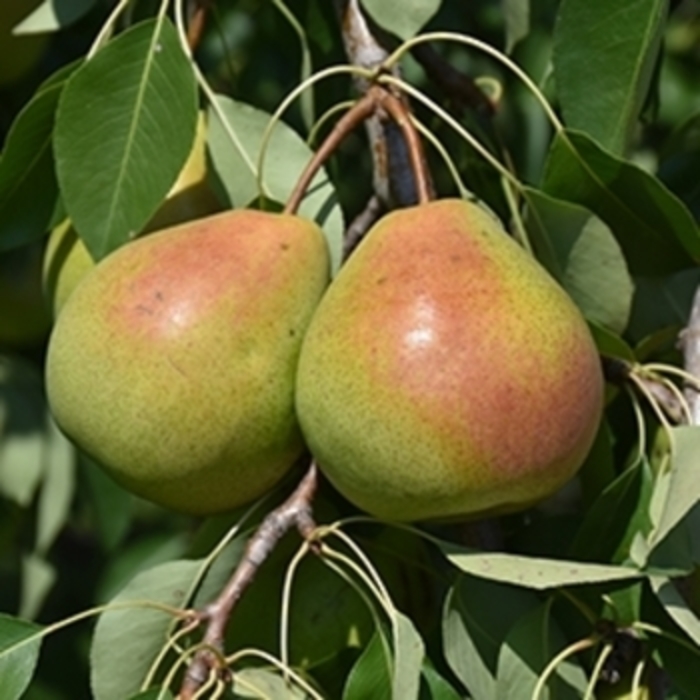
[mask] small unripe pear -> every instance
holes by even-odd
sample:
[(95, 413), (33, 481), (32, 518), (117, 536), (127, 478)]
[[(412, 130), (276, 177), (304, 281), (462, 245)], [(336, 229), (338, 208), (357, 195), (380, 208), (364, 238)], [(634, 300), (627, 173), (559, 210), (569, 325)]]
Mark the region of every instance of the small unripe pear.
[[(141, 232), (148, 233), (189, 221), (220, 211), (221, 206), (207, 182), (206, 157), (206, 124), (204, 112), (199, 113), (193, 147), (176, 181), (158, 210)], [(43, 279), (44, 293), (55, 318), (75, 287), (95, 265), (94, 260), (69, 219), (66, 219), (52, 230), (48, 240), (43, 263)]]
[(519, 510), (551, 494), (573, 476), (587, 454), (599, 424), (603, 401), (603, 381), (599, 358), (585, 321), (563, 290), (502, 229), (496, 219), (475, 204), (459, 200), (443, 200), (392, 212), (373, 227), (334, 280), (315, 314), (302, 348), (297, 381), (297, 411), (304, 435), (321, 469), (343, 495), (363, 510), (381, 518), (404, 521), (453, 518)]
[(305, 448), (293, 408), (294, 381), (301, 340), (329, 279), (329, 258), (322, 231), (312, 222), (292, 216), (239, 209), (157, 232), (128, 244), (104, 258), (73, 292), (58, 318), (49, 343), (46, 367), (48, 401), (59, 426), (80, 448), (106, 468), (118, 482), (135, 493), (169, 508), (195, 514), (209, 514), (232, 509), (261, 495), (279, 481)]

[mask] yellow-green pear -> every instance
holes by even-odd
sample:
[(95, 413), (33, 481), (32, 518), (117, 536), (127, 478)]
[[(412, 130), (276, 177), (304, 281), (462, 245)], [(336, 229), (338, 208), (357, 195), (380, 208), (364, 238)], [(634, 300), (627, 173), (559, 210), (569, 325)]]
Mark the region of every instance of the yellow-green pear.
[(209, 514), (228, 510), (255, 499), (277, 483), (305, 448), (294, 411), (294, 381), (301, 340), (329, 278), (329, 258), (323, 233), (314, 223), (297, 216), (236, 209), (151, 234), (126, 245), (101, 260), (70, 296), (57, 320), (49, 342), (46, 365), (47, 394), (55, 419), (66, 435), (130, 491), (171, 509), (196, 514)]
[(585, 458), (597, 429), (603, 405), (603, 380), (599, 358), (585, 321), (561, 287), (503, 231), (497, 219), (475, 204), (451, 198), (396, 211), (378, 221), (336, 277), (315, 314), (302, 347), (297, 382), (297, 411), (306, 441), (324, 473), (345, 497), (367, 512), (384, 519), (404, 521), (456, 518), (517, 510), (548, 496), (572, 477)]
[[(207, 182), (206, 155), (206, 122), (204, 113), (200, 111), (193, 147), (179, 175), (159, 209), (145, 227), (142, 233), (152, 232), (220, 211), (221, 206)], [(53, 229), (49, 237), (44, 257), (43, 270), (44, 293), (55, 318), (77, 285), (96, 263), (70, 222), (67, 218)]]

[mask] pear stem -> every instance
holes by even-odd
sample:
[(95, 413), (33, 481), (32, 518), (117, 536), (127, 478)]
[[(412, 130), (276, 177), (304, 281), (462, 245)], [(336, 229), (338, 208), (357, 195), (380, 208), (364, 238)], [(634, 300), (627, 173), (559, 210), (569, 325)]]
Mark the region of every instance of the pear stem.
[[(214, 601), (195, 613), (195, 620), (208, 623), (201, 642), (201, 648), (194, 656), (183, 679), (178, 700), (192, 700), (211, 676), (211, 672), (221, 665), (219, 652), (223, 652), (225, 633), (231, 614), (237, 602), (253, 580), (259, 568), (272, 552), (279, 541), (294, 526), (306, 541), (312, 541), (316, 526), (312, 511), (312, 503), (317, 487), (318, 477), (316, 464), (312, 461), (306, 473), (290, 496), (278, 507), (266, 516), (247, 544), (242, 557), (228, 582)], [(227, 669), (219, 668), (219, 672), (225, 674)]]

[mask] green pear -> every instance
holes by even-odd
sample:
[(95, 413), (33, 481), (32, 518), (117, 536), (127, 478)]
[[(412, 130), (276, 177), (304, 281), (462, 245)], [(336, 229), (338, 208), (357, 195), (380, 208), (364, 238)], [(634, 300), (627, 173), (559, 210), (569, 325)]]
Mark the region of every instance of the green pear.
[(473, 203), (447, 199), (392, 212), (375, 225), (334, 280), (314, 316), (302, 348), (297, 379), (296, 406), (303, 433), (323, 472), (343, 495), (360, 508), (380, 518), (403, 521), (459, 518), (521, 509), (551, 494), (573, 476), (591, 447), (603, 406), (603, 381), (599, 358), (586, 324), (566, 293), (507, 235), (494, 217)]
[[(148, 233), (221, 211), (221, 206), (207, 182), (206, 153), (206, 122), (204, 113), (200, 111), (193, 147), (177, 179), (160, 207), (141, 233)], [(66, 219), (52, 230), (46, 248), (43, 265), (43, 281), (44, 293), (55, 318), (75, 287), (95, 265), (95, 261), (78, 235), (70, 220)]]
[(236, 209), (151, 234), (126, 245), (101, 260), (72, 293), (56, 322), (49, 343), (46, 365), (47, 396), (56, 421), (68, 437), (130, 491), (172, 509), (197, 515), (227, 511), (254, 499), (276, 485), (305, 448), (294, 411), (294, 379), (301, 341), (313, 312), (329, 280), (329, 257), (322, 231), (313, 223), (298, 216)]

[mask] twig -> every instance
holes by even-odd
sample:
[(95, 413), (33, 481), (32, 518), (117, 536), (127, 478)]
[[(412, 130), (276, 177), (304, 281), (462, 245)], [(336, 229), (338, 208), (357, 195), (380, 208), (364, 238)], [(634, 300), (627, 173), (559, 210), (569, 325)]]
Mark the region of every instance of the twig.
[(343, 251), (343, 259), (347, 259), (359, 242), (373, 225), (385, 211), (384, 205), (376, 194), (371, 196), (362, 212), (356, 216), (347, 229), (345, 233)]
[(216, 651), (223, 651), (225, 630), (235, 605), (245, 590), (252, 582), (259, 568), (271, 553), (281, 538), (294, 526), (305, 540), (311, 540), (316, 527), (312, 512), (312, 503), (317, 485), (317, 468), (313, 462), (294, 491), (283, 504), (268, 514), (247, 544), (242, 558), (228, 582), (215, 601), (196, 614), (199, 620), (208, 624), (202, 639), (203, 648), (195, 654), (186, 672), (178, 698), (182, 700), (192, 700), (210, 676), (210, 672), (220, 664)]
[(213, 0), (193, 0), (191, 12), (188, 24), (187, 37), (187, 41), (191, 51), (194, 52), (198, 47), (203, 35), (206, 23), (208, 13), (213, 4)]

